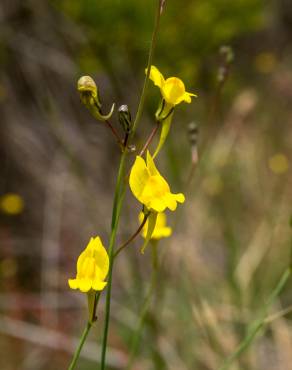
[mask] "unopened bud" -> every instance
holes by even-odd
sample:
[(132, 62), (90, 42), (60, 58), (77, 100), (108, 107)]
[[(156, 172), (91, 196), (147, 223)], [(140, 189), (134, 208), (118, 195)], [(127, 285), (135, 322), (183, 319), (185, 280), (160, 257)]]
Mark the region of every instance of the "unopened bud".
[(132, 126), (132, 122), (131, 115), (129, 109), (127, 105), (121, 105), (118, 110), (119, 117), (119, 121), (124, 130), (126, 134), (129, 134), (131, 132)]
[(198, 137), (199, 132), (197, 123), (193, 122), (190, 122), (188, 126), (188, 133), (189, 141), (192, 147), (197, 145)]
[(191, 122), (188, 126), (188, 136), (191, 147), (191, 151), (192, 163), (196, 164), (198, 161), (198, 150), (197, 146), (198, 140), (199, 131), (198, 126), (196, 122)]
[(100, 101), (99, 96), (99, 92), (96, 84), (93, 79), (89, 76), (82, 76), (77, 83), (77, 89), (80, 94), (81, 102), (87, 107), (91, 113), (97, 120), (101, 121), (105, 121), (109, 119), (113, 113), (115, 104), (113, 104), (110, 111), (107, 115), (102, 114)]
[(80, 93), (88, 93), (92, 94), (93, 97), (97, 97), (97, 88), (96, 84), (93, 79), (89, 76), (83, 76), (78, 80), (77, 84), (77, 88)]

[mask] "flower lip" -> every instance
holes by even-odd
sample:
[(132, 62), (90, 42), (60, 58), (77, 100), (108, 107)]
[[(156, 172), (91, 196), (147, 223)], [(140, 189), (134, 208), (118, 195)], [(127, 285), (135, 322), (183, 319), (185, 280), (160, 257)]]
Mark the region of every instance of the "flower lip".
[(80, 255), (77, 261), (77, 274), (75, 279), (69, 279), (68, 283), (71, 289), (78, 289), (82, 292), (88, 292), (91, 290), (100, 291), (106, 286), (107, 282), (104, 281), (108, 273), (109, 267), (109, 260), (107, 252), (101, 241), (99, 237), (91, 238), (86, 248)]
[(147, 165), (143, 157), (137, 156), (130, 173), (129, 183), (133, 194), (136, 198), (150, 210), (156, 212), (163, 212), (167, 207), (171, 210), (175, 210), (177, 206), (177, 202), (183, 203), (185, 199), (183, 194), (174, 194), (172, 193), (166, 180), (161, 175), (157, 169), (153, 160), (149, 152), (147, 152)]

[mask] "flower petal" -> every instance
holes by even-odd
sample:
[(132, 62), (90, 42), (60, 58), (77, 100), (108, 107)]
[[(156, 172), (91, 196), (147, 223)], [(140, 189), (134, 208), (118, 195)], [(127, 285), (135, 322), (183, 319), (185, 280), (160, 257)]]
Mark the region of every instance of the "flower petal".
[(86, 247), (79, 256), (77, 262), (77, 275), (81, 270), (81, 268), (83, 264), (85, 259), (87, 258), (90, 253), (90, 249), (94, 240), (91, 236), (89, 243), (88, 241), (88, 243)]
[(182, 203), (186, 202), (185, 201), (185, 197), (184, 194), (180, 193), (176, 194), (174, 194), (177, 202)]
[(96, 265), (97, 266), (99, 271), (99, 275), (102, 280), (105, 279), (108, 273), (109, 267), (109, 258), (106, 250), (102, 243), (100, 238), (96, 237), (94, 240), (94, 246), (95, 248), (94, 257)]
[(91, 289), (92, 285), (92, 281), (89, 279), (79, 279), (79, 287), (80, 291), (86, 293), (84, 292), (88, 292)]
[[(157, 87), (161, 88), (164, 82), (165, 81), (163, 76), (160, 72), (156, 67), (152, 65), (150, 69), (150, 73), (149, 78), (154, 82), (155, 86), (159, 86)], [(145, 73), (147, 73), (147, 69), (146, 68)]]
[(177, 202), (175, 197), (174, 194), (170, 193), (165, 196), (165, 202), (168, 208), (172, 211), (176, 210), (177, 206)]
[(98, 280), (94, 280), (92, 283), (92, 288), (97, 291), (100, 291), (104, 289), (104, 288), (107, 284), (107, 282), (102, 281)]
[(164, 98), (167, 103), (174, 105), (176, 105), (182, 102), (185, 98), (185, 86), (183, 82), (183, 81), (178, 78), (174, 77), (169, 77), (165, 82), (162, 87), (161, 91)]
[(137, 156), (134, 164), (131, 170), (130, 176), (129, 179), (129, 183), (131, 190), (136, 198), (140, 201), (141, 194), (142, 194), (147, 181), (150, 175), (147, 169), (146, 164), (143, 158), (139, 156)]
[(163, 198), (156, 198), (149, 202), (149, 208), (150, 208), (155, 211), (159, 213), (164, 211), (167, 207), (167, 206)]
[(161, 232), (161, 236), (165, 237), (169, 237), (172, 233), (172, 228), (170, 227), (164, 227)]
[(197, 97), (197, 95), (195, 94), (190, 93), (186, 92), (184, 95), (184, 101), (187, 103), (191, 103), (191, 97), (194, 96), (192, 97)]
[(68, 283), (70, 288), (76, 290), (74, 289), (78, 289), (79, 286), (78, 281), (77, 279), (68, 279)]

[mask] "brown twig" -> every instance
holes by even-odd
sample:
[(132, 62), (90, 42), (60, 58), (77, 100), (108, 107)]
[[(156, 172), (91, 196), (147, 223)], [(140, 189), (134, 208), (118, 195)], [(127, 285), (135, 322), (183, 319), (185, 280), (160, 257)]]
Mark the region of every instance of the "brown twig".
[(118, 143), (118, 144), (123, 146), (123, 142), (120, 137), (118, 133), (111, 123), (109, 122), (111, 121), (107, 120), (104, 122), (106, 123), (108, 127), (111, 131), (115, 137)]
[(148, 214), (144, 214), (144, 218), (141, 224), (134, 234), (125, 242), (120, 246), (114, 254), (114, 258), (116, 258), (119, 253), (128, 245), (137, 237), (143, 228), (149, 216), (149, 212)]
[(156, 124), (152, 130), (148, 138), (139, 154), (139, 156), (142, 156), (145, 152), (151, 143), (155, 135), (156, 134), (159, 127), (159, 122), (156, 122)]

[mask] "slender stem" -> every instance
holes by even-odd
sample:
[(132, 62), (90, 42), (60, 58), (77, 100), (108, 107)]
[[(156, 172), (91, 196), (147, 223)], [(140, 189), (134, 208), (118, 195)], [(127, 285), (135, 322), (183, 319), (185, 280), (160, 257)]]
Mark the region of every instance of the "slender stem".
[(109, 120), (106, 120), (105, 122), (108, 127), (111, 131), (115, 137), (118, 143), (118, 144), (123, 145), (123, 143), (118, 133)]
[(227, 370), (233, 362), (236, 359), (246, 350), (253, 341), (256, 335), (259, 331), (266, 323), (266, 319), (267, 311), (270, 306), (281, 292), (288, 280), (290, 276), (291, 272), (290, 267), (284, 271), (279, 281), (269, 297), (267, 302), (264, 307), (261, 316), (251, 324), (250, 329), (245, 337), (239, 345), (237, 349), (227, 358), (223, 364), (218, 370)]
[(78, 360), (83, 346), (91, 327), (96, 320), (97, 320), (96, 311), (99, 300), (101, 293), (100, 291), (99, 291), (95, 293), (92, 314), (88, 321), (80, 339), (79, 345), (78, 346), (74, 354), (73, 358), (69, 367), (68, 370), (73, 370), (75, 367)]
[(146, 317), (151, 301), (152, 296), (156, 285), (157, 280), (158, 268), (157, 242), (157, 241), (152, 239), (152, 269), (150, 285), (142, 306), (136, 331), (134, 333), (131, 343), (131, 350), (126, 370), (130, 370), (131, 367), (139, 346), (141, 336)]
[(160, 0), (158, 0), (158, 4), (155, 21), (154, 27), (152, 35), (151, 44), (148, 57), (146, 77), (145, 78), (143, 87), (137, 111), (133, 125), (131, 136), (132, 137), (134, 136), (137, 126), (138, 122), (139, 122), (142, 115), (143, 110), (146, 96), (146, 93), (149, 81), (150, 71), (153, 59), (157, 38), (160, 21), (160, 19), (162, 12), (162, 5)]
[(101, 292), (99, 291), (97, 292), (96, 292), (94, 301), (94, 305), (93, 309), (92, 316), (90, 319), (90, 320), (92, 323), (96, 321), (97, 319), (96, 311), (98, 303), (100, 298)]
[(102, 346), (101, 361), (101, 365), (100, 369), (103, 370), (105, 369), (106, 354), (110, 313), (111, 299), (112, 275), (113, 270), (114, 254), (114, 247), (116, 239), (118, 224), (120, 216), (122, 203), (123, 199), (123, 193), (124, 181), (123, 183), (125, 168), (125, 161), (127, 154), (125, 150), (121, 156), (117, 179), (113, 205), (112, 219), (111, 228), (111, 233), (108, 253), (109, 255), (109, 268), (107, 290), (106, 300), (105, 317), (104, 329)]
[[(109, 267), (105, 314), (105, 320), (102, 346), (101, 361), (101, 370), (105, 370), (107, 344), (109, 324), (111, 297), (112, 277), (114, 258), (114, 248), (119, 220), (125, 192), (124, 191), (125, 187), (123, 182), (125, 167), (125, 160), (127, 155), (127, 151), (124, 151), (121, 157), (118, 174), (114, 199), (112, 217), (111, 234), (109, 248)], [(162, 13), (162, 2), (159, 0), (152, 37), (150, 49), (148, 58), (147, 71), (137, 111), (131, 132), (130, 139), (134, 136), (138, 124), (142, 115), (150, 73), (150, 67), (152, 63), (159, 25), (161, 13)]]
[(159, 122), (156, 122), (156, 124), (152, 130), (145, 144), (139, 154), (139, 156), (143, 156), (143, 155), (151, 143), (160, 125), (159, 126)]
[(188, 195), (191, 189), (190, 188), (197, 166), (198, 162), (198, 157), (197, 148), (195, 148), (192, 154), (192, 160), (191, 165), (187, 178), (185, 185), (185, 188), (184, 193)]
[(143, 220), (141, 224), (132, 236), (118, 248), (114, 254), (114, 258), (116, 258), (119, 253), (128, 245), (137, 237), (143, 228), (149, 216), (149, 214), (145, 214)]
[(75, 353), (71, 363), (68, 369), (68, 370), (72, 370), (75, 369), (76, 364), (79, 358), (80, 354), (81, 351), (85, 341), (91, 328), (92, 324), (90, 321), (88, 321), (86, 326), (80, 339), (80, 341), (77, 349)]
[(126, 132), (125, 137), (123, 141), (123, 147), (126, 148), (127, 146), (128, 141), (129, 137), (129, 132)]
[(231, 66), (232, 65), (230, 61), (226, 60), (226, 55), (225, 58), (219, 68), (220, 73), (222, 76), (219, 81), (216, 87), (215, 93), (213, 97), (211, 102), (211, 106), (209, 114), (209, 118), (208, 121), (212, 124), (216, 116), (217, 111), (220, 106), (220, 101), (222, 92), (225, 85), (228, 79), (230, 74)]

